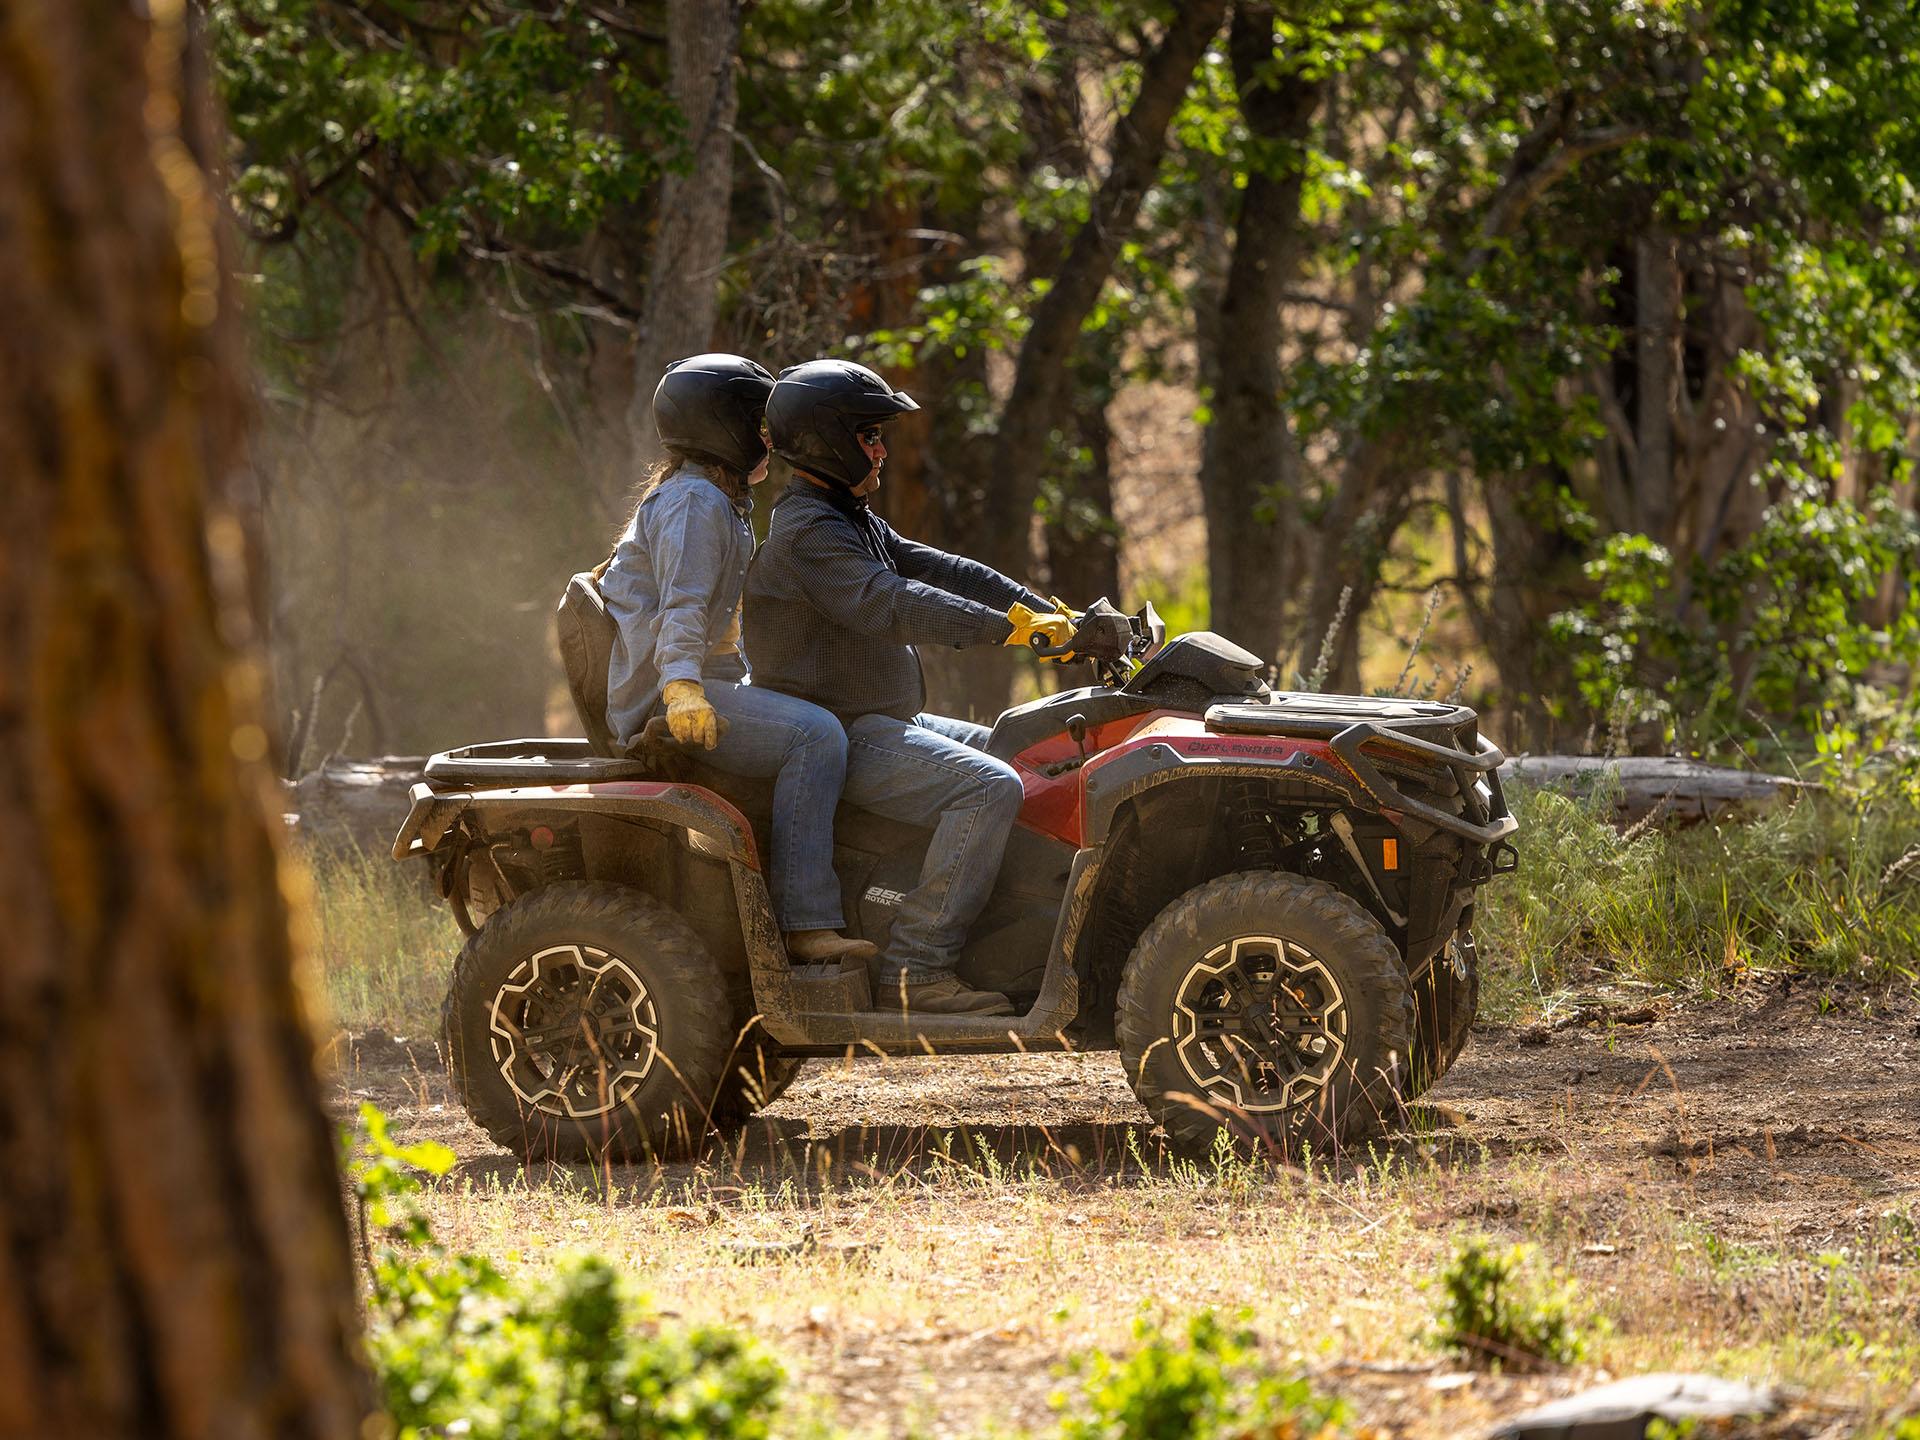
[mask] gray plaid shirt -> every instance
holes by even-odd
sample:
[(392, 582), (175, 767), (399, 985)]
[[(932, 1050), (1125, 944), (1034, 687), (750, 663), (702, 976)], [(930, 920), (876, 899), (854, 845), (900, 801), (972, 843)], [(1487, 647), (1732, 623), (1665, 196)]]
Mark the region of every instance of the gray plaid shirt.
[(774, 507), (768, 535), (748, 569), (743, 637), (755, 684), (812, 701), (847, 721), (878, 712), (907, 721), (923, 709), (926, 689), (914, 645), (1000, 644), (1012, 633), (1006, 612), (1017, 601), (1044, 612), (1048, 602), (989, 566), (902, 538), (864, 504), (838, 489), (827, 491), (796, 475)]

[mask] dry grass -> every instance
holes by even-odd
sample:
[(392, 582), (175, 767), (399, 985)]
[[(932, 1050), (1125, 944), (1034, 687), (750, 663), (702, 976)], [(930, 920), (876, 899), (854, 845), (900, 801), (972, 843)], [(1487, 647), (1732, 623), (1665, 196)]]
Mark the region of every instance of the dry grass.
[[(1727, 1121), (1687, 1079), (1616, 1093), (1486, 1099), (1512, 1087), (1511, 1073), (1493, 1068), (1474, 1082), (1470, 1051), (1463, 1113), (1436, 1110), (1391, 1149), (1336, 1173), (1277, 1172), (1232, 1161), (1182, 1165), (1157, 1154), (1110, 1056), (814, 1065), (772, 1115), (702, 1165), (650, 1170), (519, 1170), (408, 1080), (394, 1097), (403, 1126), (449, 1140), (467, 1160), (428, 1203), (440, 1238), (533, 1274), (572, 1251), (597, 1251), (634, 1276), (668, 1315), (747, 1328), (776, 1347), (804, 1392), (858, 1429), (959, 1435), (1045, 1426), (1062, 1364), (1079, 1351), (1124, 1349), (1140, 1311), (1177, 1318), (1201, 1307), (1247, 1312), (1276, 1368), (1304, 1367), (1358, 1406), (1362, 1419), (1412, 1435), (1456, 1435), (1601, 1374), (1693, 1367), (1798, 1386), (1843, 1405), (1854, 1421), (1920, 1404), (1920, 1225), (1909, 1143), (1890, 1151), (1865, 1132), (1851, 1146), (1805, 1150), (1650, 1153), (1644, 1136), (1676, 1125), (1690, 1138)], [(1564, 1270), (1599, 1317), (1585, 1367), (1532, 1377), (1468, 1374), (1428, 1341), (1432, 1280), (1462, 1235), (1531, 1241), (1542, 1265)], [(1607, 1053), (1598, 1035), (1554, 1042), (1585, 1057)], [(783, 1252), (810, 1233), (817, 1247)]]

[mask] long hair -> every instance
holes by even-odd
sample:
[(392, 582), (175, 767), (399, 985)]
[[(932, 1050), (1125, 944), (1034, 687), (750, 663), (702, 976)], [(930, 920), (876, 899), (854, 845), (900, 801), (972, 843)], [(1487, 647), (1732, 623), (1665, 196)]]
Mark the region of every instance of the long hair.
[(744, 508), (749, 500), (750, 490), (745, 473), (711, 455), (675, 447), (668, 449), (664, 457), (647, 469), (636, 486), (633, 497), (635, 511), (657, 486), (689, 463), (698, 465), (737, 508)]
[(745, 474), (713, 456), (669, 446), (665, 455), (646, 470), (634, 489), (629, 519), (615, 535), (607, 557), (591, 572), (596, 581), (603, 577), (617, 555), (620, 541), (642, 503), (663, 482), (689, 463), (698, 465), (736, 508), (744, 513), (750, 502), (750, 489)]

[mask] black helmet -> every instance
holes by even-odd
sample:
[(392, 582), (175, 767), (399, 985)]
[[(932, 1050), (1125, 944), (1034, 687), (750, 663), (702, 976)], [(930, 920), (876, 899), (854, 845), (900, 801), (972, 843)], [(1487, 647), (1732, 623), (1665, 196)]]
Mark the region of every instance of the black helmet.
[(755, 362), (736, 355), (711, 352), (670, 363), (653, 395), (652, 412), (662, 446), (711, 457), (746, 474), (768, 454), (762, 434), (762, 419), (773, 384), (773, 375)]
[(855, 435), (859, 429), (920, 408), (906, 393), (893, 389), (882, 377), (867, 367), (840, 360), (818, 360), (783, 369), (768, 401), (766, 416), (773, 451), (798, 469), (849, 489), (858, 485), (871, 473), (872, 466)]

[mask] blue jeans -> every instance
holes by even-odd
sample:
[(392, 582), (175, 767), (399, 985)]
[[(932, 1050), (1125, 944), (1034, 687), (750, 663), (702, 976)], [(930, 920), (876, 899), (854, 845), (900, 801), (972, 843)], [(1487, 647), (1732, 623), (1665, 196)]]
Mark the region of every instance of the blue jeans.
[(935, 826), (918, 885), (899, 905), (878, 973), (883, 985), (905, 972), (911, 983), (922, 983), (953, 971), (969, 927), (990, 896), (1024, 791), (1012, 766), (983, 752), (990, 731), (975, 723), (921, 714), (909, 722), (878, 714), (860, 717), (848, 726), (848, 767), (844, 795), (848, 803), (906, 823)]
[(706, 697), (728, 726), (714, 751), (692, 751), (716, 769), (746, 777), (774, 777), (769, 886), (776, 919), (783, 930), (838, 929), (844, 924), (840, 888), (833, 867), (833, 822), (847, 767), (847, 737), (836, 716), (811, 703), (768, 689), (705, 678), (702, 683)]

